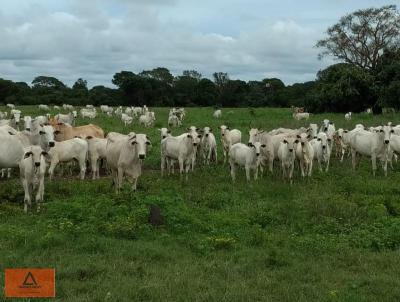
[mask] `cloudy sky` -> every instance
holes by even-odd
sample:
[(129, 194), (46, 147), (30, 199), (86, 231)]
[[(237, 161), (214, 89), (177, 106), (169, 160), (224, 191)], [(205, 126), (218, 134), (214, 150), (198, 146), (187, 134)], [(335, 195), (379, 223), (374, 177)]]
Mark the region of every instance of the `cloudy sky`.
[(214, 0), (69, 0), (1, 0), (0, 15), (0, 77), (13, 80), (31, 82), (36, 75), (53, 75), (71, 86), (78, 77), (85, 78), (90, 86), (101, 84), (112, 87), (111, 80), (114, 73), (123, 70), (139, 71), (160, 66), (168, 68), (175, 75), (186, 69), (196, 69), (208, 78), (216, 71), (227, 72), (232, 79), (257, 80), (267, 77), (279, 77), (287, 84), (314, 79), (317, 71), (332, 63), (331, 59), (317, 60), (318, 50), (313, 47), (318, 39), (323, 37), (326, 28), (334, 23), (344, 14), (362, 8), (391, 4), (397, 1), (365, 0)]

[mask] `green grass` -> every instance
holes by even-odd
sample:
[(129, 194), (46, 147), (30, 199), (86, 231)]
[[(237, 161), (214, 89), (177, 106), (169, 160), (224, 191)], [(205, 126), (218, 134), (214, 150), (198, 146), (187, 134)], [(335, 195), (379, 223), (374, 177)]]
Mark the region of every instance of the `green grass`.
[[(22, 208), (23, 190), (16, 175), (10, 180), (0, 180), (0, 269), (16, 267), (56, 267), (57, 301), (398, 301), (400, 297), (398, 270), (400, 263), (400, 173), (398, 164), (386, 179), (381, 171), (372, 177), (370, 161), (364, 159), (356, 172), (351, 171), (349, 158), (343, 164), (334, 159), (329, 174), (321, 173), (315, 169), (311, 180), (303, 181), (296, 170), (294, 186), (283, 184), (276, 168), (274, 177), (267, 175), (255, 182), (246, 183), (243, 171), (239, 171), (238, 181), (235, 185), (231, 183), (228, 166), (198, 167), (187, 183), (180, 180), (178, 175), (161, 178), (159, 174), (159, 132), (155, 129), (166, 125), (168, 109), (156, 108), (156, 128), (146, 129), (133, 125), (125, 129), (117, 118), (100, 117), (92, 122), (108, 131), (147, 133), (154, 144), (145, 163), (145, 171), (138, 184), (138, 192), (132, 193), (128, 184), (118, 196), (113, 193), (109, 176), (98, 181), (57, 178), (53, 183), (46, 182), (45, 199), (42, 212), (25, 215)], [(225, 124), (242, 130), (243, 141), (247, 141), (249, 125), (269, 130), (279, 127), (299, 127), (328, 118), (334, 121), (337, 127), (350, 128), (359, 123), (374, 125), (390, 121), (398, 123), (398, 115), (374, 116), (355, 114), (351, 122), (344, 122), (344, 116), (335, 114), (313, 115), (308, 123), (294, 121), (287, 109), (255, 109), (255, 116), (247, 109), (224, 109), (221, 120), (212, 119), (212, 108), (188, 108), (184, 126), (211, 126), (217, 135), (218, 125)], [(153, 203), (159, 206), (167, 224), (160, 228), (153, 228), (147, 223), (149, 208)], [(24, 107), (22, 112), (38, 115), (36, 107)], [(173, 134), (181, 134), (183, 129), (173, 129)], [(0, 287), (4, 282), (0, 273)], [(79, 119), (78, 124), (86, 123)]]

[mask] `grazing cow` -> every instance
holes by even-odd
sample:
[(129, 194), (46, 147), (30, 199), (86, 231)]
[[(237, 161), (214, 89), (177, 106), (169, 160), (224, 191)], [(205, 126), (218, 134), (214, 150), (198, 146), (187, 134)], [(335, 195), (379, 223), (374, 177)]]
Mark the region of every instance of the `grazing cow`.
[(122, 116), (123, 110), (122, 106), (120, 106), (115, 110), (115, 114), (120, 116), (121, 114)]
[(330, 159), (331, 153), (331, 149), (328, 141), (328, 137), (324, 132), (320, 132), (317, 136), (317, 138), (310, 141), (311, 144), (314, 150), (314, 159), (318, 160), (319, 169), (322, 173), (323, 169), (322, 167), (325, 163), (325, 172), (328, 172), (329, 168)]
[(101, 105), (100, 108), (101, 112), (104, 113), (108, 114), (111, 113), (112, 115), (113, 109), (113, 108), (107, 105)]
[(265, 148), (262, 148), (261, 152), (260, 161), (260, 168), (262, 175), (263, 173), (263, 168), (265, 165), (265, 161), (267, 161), (268, 162), (269, 170), (272, 174), (273, 172), (273, 166), (275, 154), (274, 150), (274, 146), (272, 140), (272, 136), (268, 133), (264, 132), (264, 130), (259, 130), (256, 128), (252, 128), (249, 132), (249, 140), (248, 145), (250, 146), (252, 145), (256, 142), (260, 142), (265, 145)]
[(55, 110), (60, 110), (61, 109), (60, 106), (54, 105), (53, 108)]
[(104, 131), (99, 127), (93, 124), (91, 124), (75, 127), (61, 123), (58, 124), (53, 126), (55, 130), (54, 135), (55, 133), (55, 140), (59, 142), (71, 139), (75, 137), (84, 137), (82, 138), (89, 136), (101, 138), (104, 138)]
[(75, 120), (74, 116), (72, 112), (68, 113), (70, 114), (59, 114), (55, 115), (54, 119), (55, 119), (57, 123), (65, 123), (73, 126), (74, 124), (74, 120)]
[(132, 123), (133, 119), (134, 118), (125, 113), (122, 113), (121, 115), (121, 119), (125, 126), (127, 126), (127, 125)]
[(213, 116), (215, 118), (220, 118), (222, 115), (222, 111), (218, 109), (219, 110), (214, 111)]
[(8, 112), (1, 112), (0, 110), (0, 119), (4, 119), (7, 118), (8, 114)]
[(48, 105), (41, 104), (39, 105), (38, 106), (39, 110), (44, 111), (49, 111), (50, 109)]
[(213, 162), (217, 163), (217, 147), (216, 140), (211, 128), (209, 127), (204, 127), (203, 131), (203, 135), (201, 141), (201, 150), (203, 154), (204, 163), (210, 164), (210, 161), (215, 161)]
[(90, 104), (89, 104), (85, 106), (87, 107), (86, 108), (90, 109), (94, 109), (94, 106)]
[(55, 167), (61, 162), (69, 162), (75, 159), (78, 161), (80, 169), (80, 179), (83, 180), (85, 176), (86, 168), (86, 159), (88, 151), (88, 143), (83, 139), (77, 137), (71, 139), (60, 142), (55, 142), (55, 144), (48, 152), (51, 158), (50, 168), (49, 169), (50, 180), (52, 180)]
[(87, 136), (86, 139), (88, 143), (88, 155), (90, 163), (91, 163), (92, 177), (93, 180), (101, 178), (100, 177), (99, 171), (100, 169), (100, 160), (102, 159), (106, 159), (106, 155), (107, 139), (103, 138), (98, 138), (90, 136)]
[(297, 107), (291, 106), (292, 112), (293, 113), (304, 113), (304, 109), (305, 111), (304, 107)]
[(170, 130), (166, 128), (160, 128), (162, 129), (158, 129), (161, 133), (161, 140), (169, 136), (171, 136), (171, 130)]
[(116, 134), (114, 135), (110, 133), (107, 137), (107, 141), (106, 154), (107, 164), (111, 170), (116, 191), (118, 193), (122, 186), (124, 175), (132, 179), (133, 185), (133, 190), (136, 191), (137, 187), (137, 181), (142, 172), (142, 161), (145, 159), (148, 147), (151, 143), (145, 134), (136, 134), (132, 132), (127, 135)]
[(307, 176), (311, 178), (312, 172), (313, 163), (314, 155), (314, 150), (312, 146), (308, 140), (311, 136), (304, 133), (302, 134), (297, 136), (299, 143), (297, 144), (296, 151), (296, 157), (299, 161), (300, 168), (302, 176), (303, 177)]
[(297, 112), (299, 113), (293, 113), (293, 118), (297, 120), (301, 120), (303, 119), (308, 120), (310, 115), (310, 114), (306, 112), (301, 112), (303, 113)]
[(47, 152), (43, 151), (40, 146), (31, 146), (24, 149), (24, 153), (19, 163), (20, 174), (20, 178), (23, 186), (25, 195), (24, 198), (24, 212), (27, 213), (28, 209), (31, 205), (31, 194), (37, 185), (38, 187), (37, 193), (35, 198), (37, 205), (37, 212), (41, 211), (40, 210), (40, 202), (43, 201), (44, 193), (44, 179), (46, 171), (46, 164), (45, 157), (49, 157), (48, 156)]
[(233, 144), (240, 143), (241, 141), (241, 132), (240, 130), (234, 129), (230, 130), (230, 128), (224, 125), (222, 125), (221, 127), (220, 125), (221, 135), (221, 140), (223, 145), (224, 165), (226, 162), (228, 153), (230, 148)]
[(284, 180), (286, 179), (291, 182), (289, 183), (292, 184), (293, 182), (293, 174), (295, 159), (296, 158), (295, 151), (297, 147), (298, 140), (292, 137), (288, 137), (283, 140), (280, 144), (278, 151), (278, 158), (281, 164), (282, 172), (282, 176)]
[(6, 105), (7, 107), (11, 109), (15, 109), (15, 105), (14, 104), (10, 104), (10, 103)]
[(352, 117), (352, 112), (349, 112), (345, 114), (345, 120), (350, 121)]
[(235, 171), (237, 165), (245, 167), (247, 181), (250, 181), (250, 173), (252, 169), (254, 172), (254, 179), (257, 180), (258, 176), (258, 170), (259, 160), (258, 160), (261, 153), (261, 148), (265, 148), (265, 145), (259, 142), (255, 142), (249, 146), (242, 143), (237, 143), (232, 146), (229, 151), (229, 161), (232, 180), (234, 182), (236, 178)]
[(387, 166), (390, 144), (390, 138), (393, 131), (390, 126), (381, 126), (379, 132), (371, 132), (363, 130), (360, 130), (354, 133), (351, 137), (350, 144), (352, 155), (352, 161), (353, 171), (356, 167), (356, 155), (363, 155), (371, 158), (373, 174), (375, 177), (376, 169), (376, 160), (377, 158), (381, 161), (385, 176), (387, 176)]
[(186, 173), (186, 181), (188, 178), (188, 173), (192, 164), (192, 161), (196, 151), (197, 142), (196, 138), (189, 133), (185, 133), (180, 136), (176, 137), (171, 136), (166, 138), (162, 140), (161, 145), (161, 175), (164, 175), (165, 166), (167, 165), (169, 173), (172, 166), (170, 161), (178, 161), (179, 165), (180, 172), (181, 178), (183, 175), (185, 169)]

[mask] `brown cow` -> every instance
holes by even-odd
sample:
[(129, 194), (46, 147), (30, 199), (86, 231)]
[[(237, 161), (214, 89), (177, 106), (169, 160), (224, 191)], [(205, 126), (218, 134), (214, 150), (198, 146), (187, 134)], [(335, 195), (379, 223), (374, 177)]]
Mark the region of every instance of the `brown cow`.
[(70, 126), (63, 123), (57, 123), (57, 124), (53, 126), (55, 130), (54, 135), (55, 133), (55, 140), (59, 142), (74, 138), (75, 137), (80, 137), (84, 138), (88, 136), (90, 136), (100, 138), (104, 138), (104, 131), (99, 127), (93, 124), (91, 124), (75, 127)]

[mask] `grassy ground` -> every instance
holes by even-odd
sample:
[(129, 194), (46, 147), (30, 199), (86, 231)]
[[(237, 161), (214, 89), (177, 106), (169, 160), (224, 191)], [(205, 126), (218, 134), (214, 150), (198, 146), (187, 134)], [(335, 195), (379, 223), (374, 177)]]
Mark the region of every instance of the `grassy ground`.
[[(159, 133), (156, 128), (166, 125), (168, 109), (156, 109), (157, 122), (154, 128), (146, 129), (133, 125), (126, 130), (116, 118), (101, 117), (91, 121), (109, 131), (147, 133), (152, 140), (153, 147), (145, 164), (146, 173), (139, 179), (138, 192), (133, 194), (127, 185), (119, 196), (113, 194), (109, 177), (96, 181), (58, 178), (52, 183), (46, 182), (45, 201), (42, 212), (25, 215), (22, 208), (23, 190), (15, 174), (12, 180), (0, 180), (0, 269), (15, 267), (56, 267), (57, 301), (398, 301), (400, 297), (398, 270), (400, 263), (399, 247), (400, 243), (400, 173), (398, 165), (386, 179), (381, 171), (373, 178), (369, 161), (363, 160), (359, 169), (353, 173), (348, 159), (341, 163), (334, 159), (329, 173), (319, 173), (316, 169), (311, 180), (302, 181), (297, 170), (293, 187), (282, 183), (280, 177), (267, 175), (255, 182), (246, 183), (243, 170), (235, 185), (231, 184), (228, 166), (198, 167), (187, 183), (181, 181), (177, 175), (161, 179), (159, 173)], [(212, 119), (212, 108), (188, 108), (184, 126), (212, 126), (216, 134), (219, 125), (224, 124), (240, 129), (244, 135), (243, 141), (247, 141), (249, 126), (270, 130), (277, 127), (300, 127), (307, 123), (292, 120), (289, 109), (225, 109), (220, 120)], [(319, 122), (326, 117), (333, 120), (337, 127), (350, 128), (360, 122), (366, 125), (376, 125), (386, 121), (398, 122), (398, 115), (375, 117), (361, 114), (353, 116), (352, 122), (345, 122), (342, 114), (312, 115), (311, 122)], [(159, 205), (167, 225), (156, 230), (147, 223), (150, 204)], [(38, 114), (36, 108), (26, 107), (21, 110), (27, 114)], [(173, 129), (173, 134), (182, 134), (182, 129)], [(3, 274), (0, 274), (0, 286), (4, 286)]]

